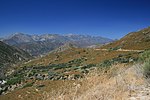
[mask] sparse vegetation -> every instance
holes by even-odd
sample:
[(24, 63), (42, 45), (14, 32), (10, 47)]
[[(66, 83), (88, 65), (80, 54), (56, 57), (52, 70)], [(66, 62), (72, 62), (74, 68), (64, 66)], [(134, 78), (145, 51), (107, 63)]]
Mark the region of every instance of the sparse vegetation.
[[(33, 60), (20, 65), (14, 68), (15, 71), (13, 72), (5, 78), (6, 84), (3, 85), (0, 94), (7, 93), (7, 90), (12, 90), (19, 89), (16, 91), (23, 91), (22, 93), (28, 89), (31, 91), (27, 91), (28, 96), (34, 95), (37, 93), (39, 97), (45, 95), (42, 91), (46, 91), (48, 95), (44, 99), (50, 96), (50, 97), (58, 99), (58, 96), (64, 98), (69, 96), (69, 100), (73, 98), (75, 100), (81, 100), (85, 98), (93, 98), (92, 96), (90, 95), (97, 94), (94, 98), (101, 99), (109, 100), (109, 98), (118, 98), (118, 95), (122, 96), (124, 92), (129, 92), (133, 81), (138, 83), (142, 77), (137, 80), (139, 72), (137, 73), (139, 70), (137, 66), (132, 67), (134, 68), (129, 68), (131, 64), (134, 64), (137, 59), (139, 55), (144, 50), (126, 50), (125, 45), (126, 47), (126, 40), (121, 40), (122, 44), (115, 42), (117, 44), (111, 43), (110, 45), (114, 45), (110, 47), (108, 43), (108, 48), (100, 49), (96, 49), (72, 48), (69, 50), (58, 52), (53, 52), (47, 55)], [(144, 74), (146, 77), (150, 77), (150, 51), (148, 50), (139, 56), (139, 60), (144, 66)], [(140, 43), (142, 42), (135, 41), (135, 43)], [(97, 88), (101, 91), (96, 92)], [(149, 39), (147, 38), (146, 42), (149, 42)], [(149, 47), (148, 44), (144, 49)], [(85, 93), (89, 93), (85, 97)], [(4, 65), (0, 64), (0, 67)], [(21, 96), (17, 95), (17, 98)], [(26, 94), (23, 94), (22, 97)], [(131, 94), (127, 94), (128, 96)], [(88, 92), (93, 91), (95, 92)], [(119, 98), (118, 100), (122, 99)], [(47, 82), (47, 84), (44, 83)], [(19, 56), (14, 56), (17, 57)], [(12, 93), (8, 94), (9, 95)]]
[(121, 46), (117, 46), (113, 48), (109, 48), (108, 51), (113, 51), (117, 50), (121, 48)]
[(10, 79), (7, 81), (8, 86), (9, 85), (14, 85), (18, 83), (21, 83), (22, 78), (20, 77), (14, 77)]
[(22, 87), (24, 88), (33, 86), (34, 82), (29, 82), (31, 83), (27, 83)]
[(150, 50), (148, 50), (143, 53), (141, 55), (139, 59), (140, 62), (144, 63), (144, 69), (143, 67), (145, 76), (149, 78), (150, 76)]
[(145, 76), (149, 78), (150, 76), (150, 59), (148, 60), (144, 63), (144, 74), (147, 75)]

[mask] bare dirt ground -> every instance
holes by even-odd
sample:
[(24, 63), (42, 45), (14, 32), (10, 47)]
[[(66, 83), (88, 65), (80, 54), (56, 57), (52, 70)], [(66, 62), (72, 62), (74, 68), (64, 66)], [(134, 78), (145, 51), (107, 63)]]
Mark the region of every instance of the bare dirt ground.
[[(123, 49), (119, 49), (115, 51), (126, 51), (131, 52), (129, 51), (134, 52), (141, 52), (145, 50), (135, 50)], [(95, 49), (95, 50), (108, 51), (108, 49)]]

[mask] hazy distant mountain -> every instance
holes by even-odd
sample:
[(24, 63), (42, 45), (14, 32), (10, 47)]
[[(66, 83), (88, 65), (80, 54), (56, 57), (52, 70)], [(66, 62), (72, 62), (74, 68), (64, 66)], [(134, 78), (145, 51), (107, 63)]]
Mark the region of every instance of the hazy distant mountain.
[(0, 38), (0, 41), (4, 40), (2, 39), (4, 38)]
[(35, 35), (29, 35), (21, 33), (16, 33), (14, 34), (9, 37), (4, 39), (3, 42), (7, 43), (7, 44), (15, 46), (20, 48), (30, 53), (31, 54), (36, 56), (41, 54), (46, 53), (59, 47), (67, 43), (72, 43), (78, 46), (79, 47), (87, 47), (92, 45), (101, 44), (107, 43), (112, 41), (111, 39), (100, 37), (101, 36), (96, 37), (85, 35), (69, 34), (63, 35), (55, 34), (51, 34)]
[(12, 45), (21, 44), (19, 43), (33, 42), (34, 41), (31, 36), (26, 34), (20, 33), (16, 33), (3, 40), (5, 43)]
[(67, 37), (70, 41), (75, 42), (73, 43), (80, 47), (85, 47), (98, 44), (103, 44), (113, 41), (110, 39), (98, 36), (97, 37), (86, 35), (82, 35), (72, 34), (68, 34), (63, 36)]

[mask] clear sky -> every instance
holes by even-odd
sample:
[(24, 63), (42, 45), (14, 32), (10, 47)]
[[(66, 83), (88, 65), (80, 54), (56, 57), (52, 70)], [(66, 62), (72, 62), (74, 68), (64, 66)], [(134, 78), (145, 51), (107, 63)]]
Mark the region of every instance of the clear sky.
[(121, 37), (125, 35), (129, 32), (136, 31), (143, 28), (150, 26), (150, 0), (0, 0), (0, 37), (6, 36), (16, 32), (21, 32), (29, 34), (33, 34), (54, 33), (63, 34), (67, 33), (84, 34), (91, 35), (102, 36), (115, 39)]

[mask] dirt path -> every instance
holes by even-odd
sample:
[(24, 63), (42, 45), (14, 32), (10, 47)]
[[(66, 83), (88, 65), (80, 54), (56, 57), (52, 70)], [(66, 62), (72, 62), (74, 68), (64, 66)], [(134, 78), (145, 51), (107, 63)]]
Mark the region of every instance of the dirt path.
[[(143, 52), (145, 50), (135, 50), (123, 49), (119, 49), (115, 51), (125, 51), (138, 52)], [(95, 50), (108, 51), (108, 49), (95, 49)]]

